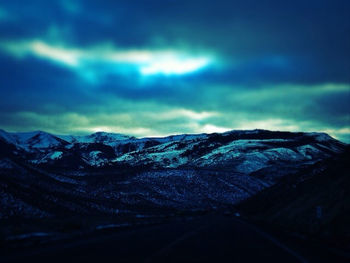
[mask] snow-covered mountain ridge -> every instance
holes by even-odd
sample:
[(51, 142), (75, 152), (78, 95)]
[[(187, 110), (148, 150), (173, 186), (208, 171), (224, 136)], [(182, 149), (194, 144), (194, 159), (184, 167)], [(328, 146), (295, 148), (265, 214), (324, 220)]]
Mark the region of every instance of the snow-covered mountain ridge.
[[(1, 207), (0, 218), (5, 218), (15, 215), (34, 217), (44, 217), (63, 213), (70, 214), (116, 214), (151, 213), (165, 209), (208, 209), (233, 205), (245, 200), (274, 185), (282, 179), (294, 174), (304, 174), (303, 170), (319, 166), (318, 163), (334, 158), (343, 153), (348, 146), (322, 133), (297, 133), (260, 130), (240, 131), (233, 131), (217, 134), (178, 135), (161, 138), (137, 138), (118, 134), (98, 133), (86, 136), (60, 136), (39, 131), (27, 133), (10, 133), (0, 130), (0, 203)], [(298, 176), (299, 181), (307, 180), (305, 176)]]
[[(137, 138), (120, 134), (100, 132), (85, 136), (61, 135), (55, 135), (41, 131), (22, 133), (11, 133), (0, 130), (0, 140), (17, 148), (16, 154), (24, 156), (27, 161), (33, 164), (40, 165), (75, 168), (100, 167), (124, 165), (137, 166), (145, 166), (153, 168), (170, 168), (193, 167), (212, 168), (219, 167), (238, 172), (248, 174), (265, 168), (279, 162), (309, 163), (317, 161), (342, 151), (344, 144), (323, 133), (303, 133), (277, 132), (262, 130), (232, 131), (219, 134), (201, 134), (169, 136), (162, 138)], [(70, 167), (73, 159), (75, 167)]]

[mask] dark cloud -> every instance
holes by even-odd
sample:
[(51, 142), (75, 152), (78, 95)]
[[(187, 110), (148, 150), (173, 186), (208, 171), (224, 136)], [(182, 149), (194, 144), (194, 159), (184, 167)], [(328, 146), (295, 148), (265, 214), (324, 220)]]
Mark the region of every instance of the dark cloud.
[[(64, 110), (73, 106), (75, 107), (80, 103), (87, 103), (91, 102), (91, 98), (84, 90), (75, 74), (63, 67), (59, 67), (51, 63), (34, 58), (30, 58), (23, 60), (14, 59), (0, 53), (0, 68), (3, 76), (0, 80), (1, 102), (0, 109), (4, 111), (32, 110), (36, 111), (45, 108), (49, 105), (60, 105), (54, 109), (57, 111)], [(96, 96), (93, 100), (96, 101)]]

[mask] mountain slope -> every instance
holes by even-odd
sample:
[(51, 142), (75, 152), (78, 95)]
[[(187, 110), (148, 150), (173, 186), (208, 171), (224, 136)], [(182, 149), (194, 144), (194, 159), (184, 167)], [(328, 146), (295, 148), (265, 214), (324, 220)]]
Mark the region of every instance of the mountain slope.
[(16, 133), (10, 133), (3, 131), (5, 130), (0, 130), (0, 138), (10, 144), (12, 144), (19, 148), (23, 149), (27, 151), (33, 151), (43, 149), (51, 148), (67, 144), (67, 142), (54, 135), (41, 131), (28, 132)]
[(262, 191), (239, 205), (239, 209), (243, 211), (248, 215), (257, 220), (285, 228), (290, 230), (320, 238), (350, 251), (350, 228), (348, 223), (350, 219), (350, 167), (349, 163), (350, 157), (350, 148), (347, 146), (347, 150), (342, 154), (326, 160), (321, 161), (302, 170), (297, 173), (284, 178), (279, 182), (273, 186)]

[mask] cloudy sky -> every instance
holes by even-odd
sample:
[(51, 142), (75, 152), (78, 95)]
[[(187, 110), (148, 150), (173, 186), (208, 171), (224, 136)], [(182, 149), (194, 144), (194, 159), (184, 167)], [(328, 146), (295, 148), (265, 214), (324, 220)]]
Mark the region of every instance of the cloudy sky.
[(0, 5), (0, 128), (10, 131), (42, 130), (62, 134), (83, 134), (102, 130), (140, 136), (155, 136), (184, 133), (219, 132), (231, 129), (250, 129), (259, 128), (275, 130), (308, 131), (323, 131), (350, 143), (350, 0), (295, 0), (291, 1), (271, 0), (120, 0), (116, 1), (80, 0), (1, 0)]

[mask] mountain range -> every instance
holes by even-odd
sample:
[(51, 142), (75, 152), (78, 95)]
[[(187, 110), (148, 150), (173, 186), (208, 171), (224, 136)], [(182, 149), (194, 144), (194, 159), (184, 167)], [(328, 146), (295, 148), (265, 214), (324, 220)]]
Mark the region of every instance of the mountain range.
[(203, 134), (186, 134), (163, 137), (140, 138), (114, 133), (99, 132), (84, 136), (68, 135), (56, 135), (41, 131), (13, 133), (0, 130), (0, 241), (3, 245), (3, 251), (40, 243), (64, 239), (114, 228), (136, 227), (141, 224), (158, 224), (174, 218), (185, 218), (207, 214), (225, 214), (259, 222), (314, 237), (342, 248), (348, 249), (350, 209), (349, 145), (341, 142), (324, 133), (285, 132), (262, 130), (235, 130), (223, 133)]
[(160, 138), (137, 138), (120, 134), (100, 132), (85, 136), (55, 135), (41, 131), (22, 133), (10, 133), (0, 130), (0, 139), (2, 144), (16, 149), (12, 153), (20, 157), (33, 165), (72, 168), (76, 166), (81, 169), (92, 167), (99, 168), (122, 165), (141, 166), (148, 166), (152, 168), (169, 168), (192, 167), (214, 168), (218, 166), (227, 168), (228, 170), (247, 174), (269, 167), (274, 162), (294, 161), (298, 163), (311, 163), (340, 152), (344, 149), (344, 144), (323, 133), (304, 133), (274, 132), (262, 130), (240, 131), (232, 131), (220, 134), (209, 134), (179, 135)]
[[(297, 173), (318, 163), (342, 154), (348, 146), (324, 133), (299, 133), (262, 130), (232, 131), (219, 134), (189, 134), (170, 136), (162, 138), (137, 138), (120, 134), (100, 132), (84, 136), (56, 135), (40, 131), (21, 133), (12, 133), (0, 130), (0, 179), (1, 206), (0, 218), (7, 218), (13, 216), (38, 217), (53, 216), (63, 213), (73, 214), (78, 213), (89, 214), (105, 213), (109, 214), (122, 213), (140, 213), (140, 209), (146, 214), (155, 209), (210, 209), (239, 203), (276, 184), (283, 178)], [(297, 180), (304, 181), (302, 174)]]

